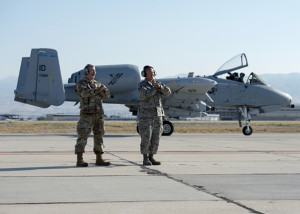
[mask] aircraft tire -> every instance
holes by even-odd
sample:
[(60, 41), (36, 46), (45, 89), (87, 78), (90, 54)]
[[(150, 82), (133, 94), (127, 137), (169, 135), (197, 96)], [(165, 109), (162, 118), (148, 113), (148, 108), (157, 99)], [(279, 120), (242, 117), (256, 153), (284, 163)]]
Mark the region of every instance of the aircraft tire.
[[(164, 136), (168, 136), (172, 135), (173, 131), (174, 131), (174, 127), (172, 123), (168, 121), (163, 121), (163, 131), (162, 135)], [(137, 124), (136, 129), (137, 133), (139, 133), (139, 128)]]
[(247, 136), (251, 135), (253, 131), (251, 127), (252, 126), (249, 126), (249, 130), (248, 131), (247, 126), (244, 126), (243, 131), (242, 129), (243, 134)]
[(162, 136), (168, 136), (172, 135), (173, 131), (174, 131), (174, 127), (172, 123), (169, 121), (163, 121), (163, 131)]

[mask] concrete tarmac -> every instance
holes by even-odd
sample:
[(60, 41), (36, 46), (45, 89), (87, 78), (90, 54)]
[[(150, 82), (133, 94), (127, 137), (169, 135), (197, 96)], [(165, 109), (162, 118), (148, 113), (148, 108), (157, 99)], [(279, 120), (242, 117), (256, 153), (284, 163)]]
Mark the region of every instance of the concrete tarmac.
[(105, 167), (95, 166), (95, 156), (92, 152), (93, 148), (93, 138), (89, 138), (84, 159), (90, 166), (86, 168), (75, 167), (76, 159), (74, 152), (76, 135), (45, 134), (37, 135), (0, 135), (0, 214), (21, 213), (52, 213), (135, 213), (139, 214), (166, 213), (178, 214), (187, 213), (219, 213), (242, 214), (247, 213), (298, 214), (300, 209), (300, 134), (254, 134), (250, 136), (245, 136), (241, 134), (174, 134), (169, 137), (162, 137), (159, 152), (154, 158), (162, 162), (162, 166), (142, 166), (142, 156), (139, 152), (140, 137), (136, 135), (105, 135), (104, 140), (106, 152), (103, 157), (111, 162), (111, 166)]

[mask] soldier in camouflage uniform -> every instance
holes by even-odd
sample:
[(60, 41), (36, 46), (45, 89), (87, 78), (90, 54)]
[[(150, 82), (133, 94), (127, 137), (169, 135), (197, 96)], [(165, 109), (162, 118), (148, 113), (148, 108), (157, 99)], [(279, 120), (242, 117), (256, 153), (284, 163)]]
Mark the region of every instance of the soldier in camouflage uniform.
[(85, 78), (79, 81), (76, 87), (76, 92), (80, 99), (80, 119), (77, 125), (77, 129), (78, 137), (77, 142), (75, 146), (75, 154), (77, 154), (77, 162), (76, 166), (80, 167), (84, 167), (88, 166), (88, 163), (84, 162), (82, 157), (86, 147), (88, 137), (93, 129), (94, 137), (94, 152), (96, 155), (96, 165), (108, 166), (111, 163), (105, 162), (102, 158), (103, 150), (104, 122), (104, 113), (102, 105), (102, 98), (109, 98), (109, 91), (106, 86), (94, 79), (96, 73), (95, 66), (88, 64), (84, 69)]
[(163, 120), (164, 112), (161, 100), (163, 96), (167, 96), (171, 94), (171, 91), (169, 87), (161, 83), (154, 80), (155, 72), (151, 66), (145, 66), (143, 71), (140, 73), (146, 78), (139, 83), (138, 89), (140, 97), (139, 121), (138, 123), (139, 133), (141, 137), (140, 151), (143, 156), (143, 165), (160, 165), (160, 162), (156, 161), (152, 156), (157, 153), (160, 137), (162, 133), (163, 129)]

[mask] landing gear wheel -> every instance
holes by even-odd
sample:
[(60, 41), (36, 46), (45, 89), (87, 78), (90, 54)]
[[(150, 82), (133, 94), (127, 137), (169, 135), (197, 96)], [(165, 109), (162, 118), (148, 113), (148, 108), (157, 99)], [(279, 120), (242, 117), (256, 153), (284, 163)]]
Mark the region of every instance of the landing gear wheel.
[(253, 131), (250, 125), (249, 127), (245, 126), (242, 131), (244, 135), (248, 135), (247, 136), (252, 134)]
[(173, 124), (169, 121), (163, 121), (163, 131), (162, 135), (165, 136), (169, 136), (173, 133), (174, 129)]

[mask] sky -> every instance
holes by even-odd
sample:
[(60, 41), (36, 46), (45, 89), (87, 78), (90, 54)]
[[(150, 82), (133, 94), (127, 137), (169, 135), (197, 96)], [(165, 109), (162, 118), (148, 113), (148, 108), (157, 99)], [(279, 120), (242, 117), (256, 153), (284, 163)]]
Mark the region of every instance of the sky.
[(67, 82), (72, 73), (81, 70), (88, 63), (98, 65), (131, 64), (137, 65), (142, 70), (143, 65), (151, 65), (155, 68), (158, 78), (166, 77), (184, 73), (193, 72), (198, 75), (209, 75), (215, 73), (221, 65), (234, 56), (241, 53), (245, 53), (248, 59), (249, 65), (245, 72), (254, 72), (258, 74), (277, 73), (300, 73), (300, 0), (253, 0), (249, 1), (231, 0), (89, 0), (82, 1), (78, 0), (0, 0), (0, 79), (18, 76), (22, 57), (29, 57), (32, 48), (52, 48), (58, 51), (59, 60), (63, 81)]

